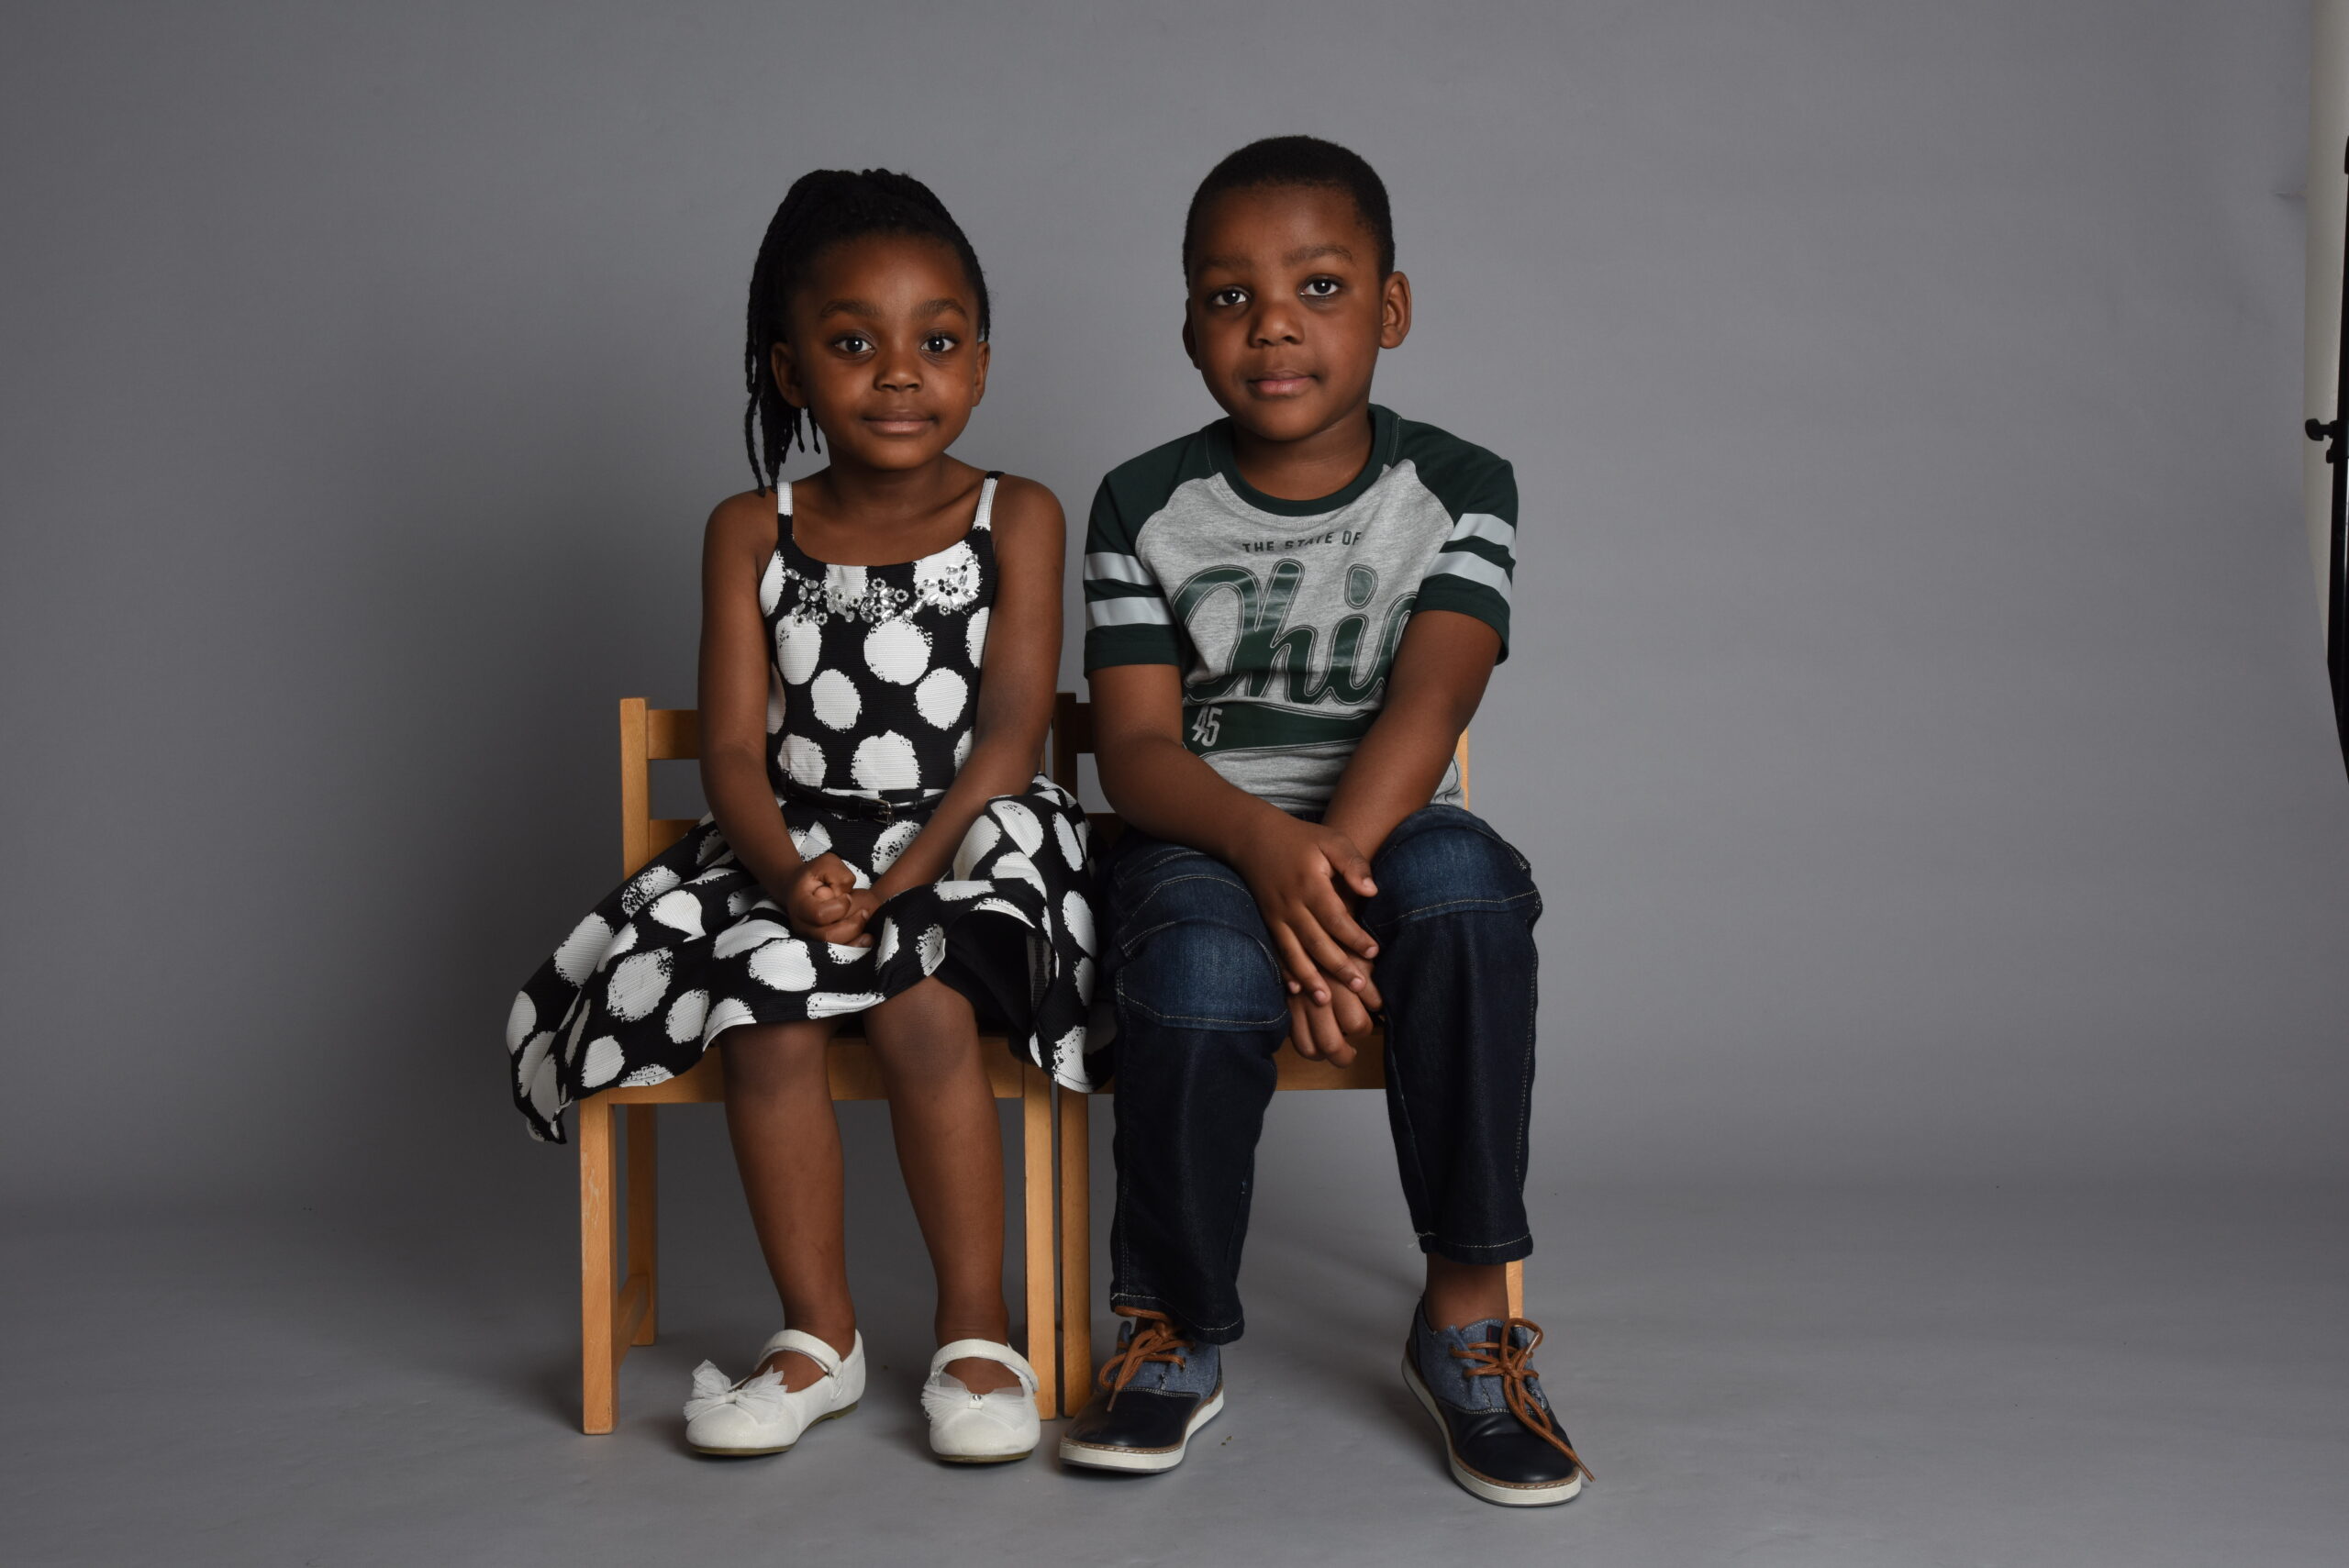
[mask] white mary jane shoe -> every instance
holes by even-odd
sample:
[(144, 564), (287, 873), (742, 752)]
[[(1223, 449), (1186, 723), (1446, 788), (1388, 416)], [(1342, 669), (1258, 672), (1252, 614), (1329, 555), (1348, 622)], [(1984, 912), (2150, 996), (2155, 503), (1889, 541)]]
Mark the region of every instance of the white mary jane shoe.
[[(951, 1342), (936, 1351), (920, 1399), (929, 1422), (930, 1447), (942, 1461), (959, 1463), (999, 1463), (1023, 1459), (1032, 1452), (1041, 1439), (1041, 1423), (1035, 1401), (1038, 1378), (1030, 1362), (1006, 1344), (967, 1338)], [(1014, 1387), (976, 1395), (943, 1370), (949, 1362), (966, 1358), (991, 1360), (1010, 1369), (1019, 1380)]]
[(767, 1371), (733, 1385), (715, 1364), (706, 1361), (693, 1373), (693, 1396), (685, 1407), (687, 1444), (698, 1452), (724, 1456), (744, 1456), (786, 1452), (811, 1425), (852, 1412), (864, 1391), (865, 1368), (861, 1332), (845, 1359), (822, 1340), (803, 1331), (785, 1329), (774, 1335), (760, 1351), (759, 1363), (781, 1350), (799, 1352), (818, 1363), (825, 1374), (805, 1389), (785, 1391), (780, 1372)]

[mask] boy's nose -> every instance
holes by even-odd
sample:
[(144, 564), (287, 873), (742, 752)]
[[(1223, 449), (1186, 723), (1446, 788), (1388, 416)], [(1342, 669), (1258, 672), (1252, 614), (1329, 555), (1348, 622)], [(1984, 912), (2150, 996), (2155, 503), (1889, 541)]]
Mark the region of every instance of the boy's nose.
[(1251, 324), (1250, 343), (1253, 346), (1267, 346), (1278, 343), (1301, 341), (1300, 325), (1296, 311), (1280, 303), (1268, 303), (1254, 315)]

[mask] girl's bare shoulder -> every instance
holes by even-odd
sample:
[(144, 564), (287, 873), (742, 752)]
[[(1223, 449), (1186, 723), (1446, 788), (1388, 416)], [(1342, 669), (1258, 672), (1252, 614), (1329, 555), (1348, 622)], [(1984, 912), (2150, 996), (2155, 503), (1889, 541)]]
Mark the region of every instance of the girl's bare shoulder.
[(706, 525), (705, 544), (711, 548), (751, 550), (762, 552), (773, 549), (776, 541), (777, 519), (777, 497), (773, 491), (751, 491), (726, 497), (714, 507)]
[(991, 525), (1024, 533), (1040, 528), (1057, 529), (1063, 526), (1063, 510), (1054, 494), (1041, 483), (1007, 473), (998, 481), (991, 516)]

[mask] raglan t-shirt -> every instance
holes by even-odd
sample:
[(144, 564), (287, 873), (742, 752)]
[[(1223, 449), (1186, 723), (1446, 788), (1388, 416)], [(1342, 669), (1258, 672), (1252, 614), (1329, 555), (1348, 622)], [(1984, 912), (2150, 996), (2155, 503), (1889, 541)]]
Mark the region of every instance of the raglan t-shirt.
[[(1140, 662), (1176, 665), (1182, 674), (1186, 743), (1230, 783), (1292, 813), (1322, 810), (1353, 751), (1384, 705), (1388, 672), (1410, 616), (1420, 610), (1455, 610), (1491, 624), (1508, 650), (1518, 498), (1511, 466), (1486, 450), (1373, 405), (1373, 454), (1358, 478), (1332, 495), (1297, 502), (1259, 493), (1238, 473), (1227, 420), (1152, 450), (1110, 472), (1097, 493), (1087, 530), (1085, 671)], [(1456, 767), (1448, 770), (1433, 799), (1458, 802)]]

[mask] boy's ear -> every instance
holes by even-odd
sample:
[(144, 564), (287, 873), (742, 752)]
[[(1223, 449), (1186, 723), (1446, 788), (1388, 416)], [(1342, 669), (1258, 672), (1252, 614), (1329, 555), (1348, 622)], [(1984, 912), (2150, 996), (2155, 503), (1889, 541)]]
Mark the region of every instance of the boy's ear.
[(1407, 275), (1398, 271), (1388, 274), (1382, 288), (1380, 347), (1386, 350), (1400, 347), (1410, 328), (1412, 306), (1409, 284)]
[(797, 380), (796, 363), (787, 341), (778, 340), (770, 350), (770, 368), (775, 383), (785, 401), (794, 407), (806, 408), (807, 400)]
[(1198, 365), (1198, 356), (1192, 321), (1186, 302), (1184, 313), (1181, 339), (1186, 357), (1196, 369)]

